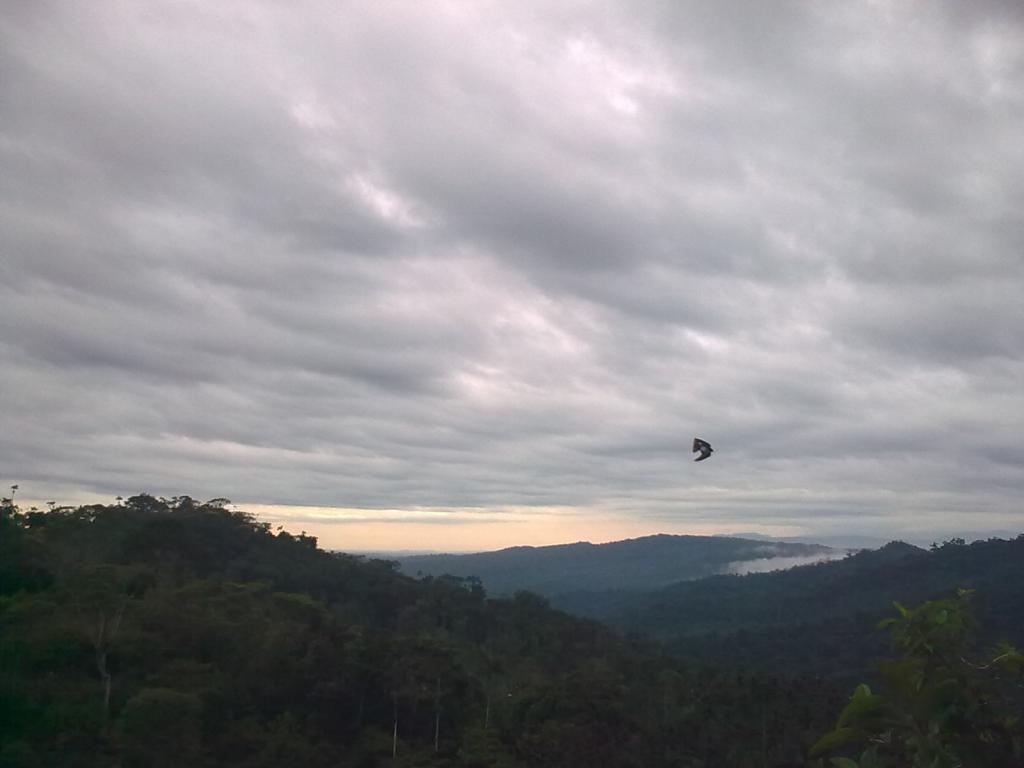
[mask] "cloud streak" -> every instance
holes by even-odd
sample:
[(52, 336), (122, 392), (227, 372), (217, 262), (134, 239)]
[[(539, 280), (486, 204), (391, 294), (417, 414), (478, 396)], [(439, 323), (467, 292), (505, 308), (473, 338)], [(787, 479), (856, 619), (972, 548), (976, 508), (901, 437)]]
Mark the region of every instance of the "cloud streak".
[[(4, 395), (0, 444), (6, 474), (43, 497), (145, 491), (339, 509), (483, 508), (494, 521), (513, 508), (554, 507), (621, 515), (675, 533), (717, 520), (822, 531), (847, 530), (855, 517), (871, 532), (995, 527), (1017, 518), (1024, 476), (1019, 436), (1024, 430), (1024, 262), (1021, 258), (1024, 20), (1011, 4), (781, 4), (770, 11), (736, 3), (567, 5), (430, 3), (343, 9), (311, 0), (286, 10), (272, 4), (10, 3), (0, 13), (0, 350)], [(686, 448), (695, 433), (716, 445), (715, 459), (693, 468)], [(589, 536), (583, 513), (562, 529), (566, 541)]]

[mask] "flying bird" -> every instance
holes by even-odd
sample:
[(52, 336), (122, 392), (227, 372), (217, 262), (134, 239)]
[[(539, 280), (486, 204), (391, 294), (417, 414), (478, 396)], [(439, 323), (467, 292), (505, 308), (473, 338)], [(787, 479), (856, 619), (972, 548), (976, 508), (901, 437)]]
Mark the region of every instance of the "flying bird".
[(700, 452), (701, 455), (694, 460), (698, 462), (709, 458), (713, 450), (713, 449), (709, 443), (699, 438), (694, 438), (692, 452)]

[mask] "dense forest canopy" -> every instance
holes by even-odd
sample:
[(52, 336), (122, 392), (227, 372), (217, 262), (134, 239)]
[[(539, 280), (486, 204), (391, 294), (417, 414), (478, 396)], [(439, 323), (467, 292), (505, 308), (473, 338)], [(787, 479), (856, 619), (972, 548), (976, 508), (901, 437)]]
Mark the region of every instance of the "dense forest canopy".
[(202, 503), (185, 496), (168, 499), (139, 495), (115, 504), (23, 511), (8, 500), (0, 508), (0, 766), (403, 766), (791, 766), (807, 764), (812, 746), (831, 729), (851, 689), (846, 684), (792, 670), (675, 659), (645, 641), (622, 637), (598, 623), (552, 610), (545, 599), (529, 593), (490, 599), (477, 579), (445, 577), (411, 578), (398, 573), (394, 563), (322, 551), (313, 537), (276, 530), (219, 499)]
[(866, 631), (892, 612), (892, 601), (914, 604), (947, 596), (959, 588), (974, 589), (973, 607), (980, 620), (980, 641), (992, 644), (1002, 640), (1022, 644), (1024, 637), (1024, 535), (1011, 540), (991, 539), (968, 543), (956, 539), (924, 549), (895, 541), (877, 550), (865, 550), (839, 560), (770, 573), (718, 576), (675, 584), (658, 590), (585, 592), (559, 595), (552, 604), (571, 613), (597, 619), (621, 631), (661, 638), (676, 651), (707, 661), (757, 663), (829, 675), (863, 676), (870, 673), (871, 663), (888, 649), (883, 633)]

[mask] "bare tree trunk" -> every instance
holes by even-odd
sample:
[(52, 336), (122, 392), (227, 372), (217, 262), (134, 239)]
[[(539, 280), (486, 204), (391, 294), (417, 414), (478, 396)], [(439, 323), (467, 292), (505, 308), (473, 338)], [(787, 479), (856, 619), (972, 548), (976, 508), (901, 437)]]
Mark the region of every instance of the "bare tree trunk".
[(101, 685), (103, 689), (102, 720), (104, 728), (107, 722), (109, 713), (109, 695), (111, 687), (111, 676), (107, 667), (106, 638), (106, 615), (100, 617), (99, 626), (95, 636), (94, 645), (96, 667), (101, 681)]
[(112, 686), (112, 677), (108, 670), (106, 671), (104, 677), (104, 689), (103, 704), (104, 722), (106, 723), (109, 718), (110, 702)]
[(99, 648), (96, 651), (96, 667), (100, 677), (103, 691), (102, 706), (102, 721), (105, 727), (109, 717), (109, 709), (112, 685), (112, 676), (107, 666), (107, 654), (105, 649)]
[(101, 679), (103, 690), (102, 713), (102, 721), (105, 729), (108, 725), (112, 684), (112, 675), (107, 666), (108, 650), (119, 628), (128, 599), (126, 596), (118, 607), (109, 624), (105, 615), (101, 616), (99, 625), (94, 644), (97, 670)]
[(397, 751), (398, 725), (398, 712), (397, 693), (393, 692), (393, 735), (392, 754), (392, 758), (394, 761)]

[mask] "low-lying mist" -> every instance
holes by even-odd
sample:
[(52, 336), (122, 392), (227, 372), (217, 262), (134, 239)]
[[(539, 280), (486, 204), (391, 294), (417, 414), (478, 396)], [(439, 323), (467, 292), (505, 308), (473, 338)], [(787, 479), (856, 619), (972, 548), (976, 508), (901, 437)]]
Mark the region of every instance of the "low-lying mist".
[(810, 555), (774, 557), (770, 556), (751, 560), (736, 561), (729, 563), (723, 573), (739, 575), (754, 573), (762, 573), (787, 569), (804, 565), (810, 565), (844, 558), (851, 552), (856, 550), (842, 549), (837, 549)]

